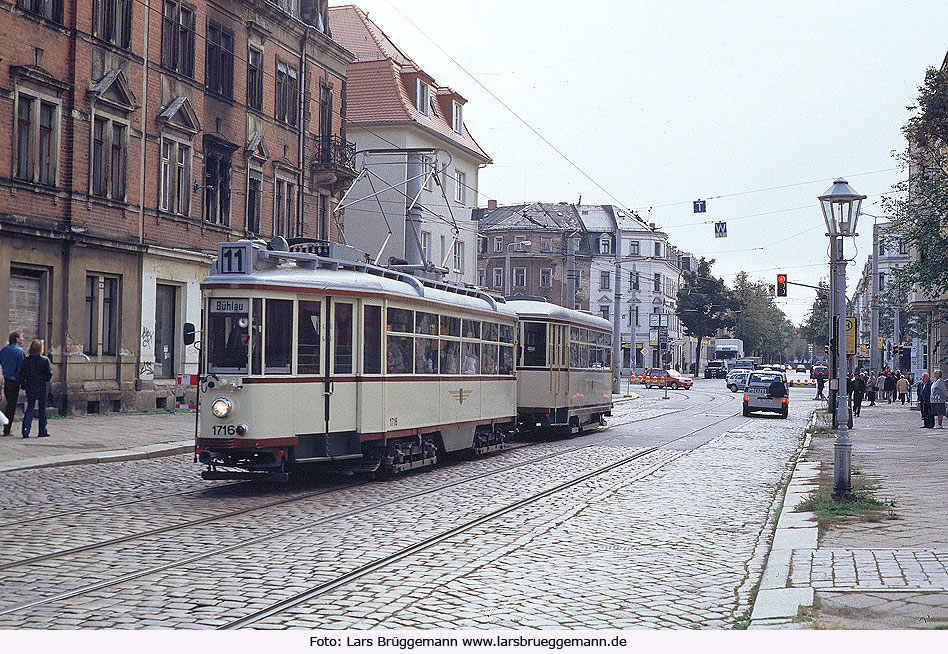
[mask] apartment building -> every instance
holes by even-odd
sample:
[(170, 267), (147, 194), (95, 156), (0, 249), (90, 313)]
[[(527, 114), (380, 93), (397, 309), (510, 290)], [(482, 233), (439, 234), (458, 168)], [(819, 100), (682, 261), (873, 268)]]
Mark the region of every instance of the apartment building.
[(331, 39), (327, 3), (314, 0), (184, 2), (180, 0), (92, 0), (67, 4), (59, 0), (14, 0), (0, 16), (0, 118), (6, 126), (0, 144), (0, 233), (0, 310), (6, 309), (9, 329), (23, 328), (28, 338), (44, 338), (53, 364), (52, 405), (67, 413), (103, 412), (173, 406), (175, 399), (194, 391), (176, 384), (177, 374), (197, 372), (197, 350), (180, 345), (183, 322), (200, 323), (200, 285), (219, 241), (253, 238), (338, 237), (333, 210), (354, 176), (353, 148), (345, 139), (345, 71), (352, 54)]

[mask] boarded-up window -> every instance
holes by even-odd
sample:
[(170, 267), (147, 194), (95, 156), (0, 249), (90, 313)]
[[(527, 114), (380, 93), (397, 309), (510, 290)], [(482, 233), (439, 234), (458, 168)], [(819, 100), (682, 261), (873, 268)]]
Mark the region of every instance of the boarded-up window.
[(25, 341), (29, 343), (32, 339), (40, 337), (40, 319), (42, 280), (42, 272), (13, 268), (10, 274), (10, 306), (7, 333), (15, 329), (23, 330)]

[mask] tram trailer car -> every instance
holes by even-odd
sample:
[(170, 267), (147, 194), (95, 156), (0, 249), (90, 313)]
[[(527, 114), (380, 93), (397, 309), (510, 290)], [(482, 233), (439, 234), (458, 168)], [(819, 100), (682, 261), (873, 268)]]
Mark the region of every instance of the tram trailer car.
[(550, 303), (544, 300), (510, 299), (505, 305), (514, 310), (519, 318), (518, 331), (519, 352), (517, 393), (518, 429), (523, 433), (574, 434), (588, 427), (605, 425), (605, 416), (612, 416), (612, 325), (603, 318)]
[(295, 245), (249, 241), (221, 243), (210, 275), (203, 281), (202, 370), (195, 449), (206, 479), (266, 479), (284, 481), (308, 464), (387, 474), (435, 464), (445, 454), (466, 451), (480, 453), (501, 449), (505, 438), (516, 431), (517, 384), (514, 357), (517, 317), (512, 308), (481, 290), (432, 281), (369, 264), (364, 253), (344, 245), (325, 242)]

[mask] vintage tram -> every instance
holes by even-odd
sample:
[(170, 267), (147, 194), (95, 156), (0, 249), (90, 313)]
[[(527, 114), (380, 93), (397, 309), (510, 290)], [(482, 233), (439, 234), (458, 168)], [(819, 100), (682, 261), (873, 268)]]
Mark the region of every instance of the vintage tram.
[(612, 326), (603, 318), (536, 299), (511, 299), (505, 304), (518, 315), (518, 339), (519, 347), (517, 399), (518, 427), (521, 432), (531, 433), (573, 434), (590, 427), (604, 425), (612, 410)]
[(210, 275), (202, 282), (201, 366), (196, 451), (206, 479), (265, 478), (282, 482), (309, 465), (318, 464), (387, 475), (433, 464), (446, 454), (464, 451), (482, 453), (502, 448), (504, 439), (516, 429), (517, 378), (515, 372), (516, 312), (502, 301), (478, 289), (429, 280), (369, 263), (365, 254), (346, 245), (324, 242), (289, 244), (279, 238), (269, 244), (248, 240), (220, 244)]

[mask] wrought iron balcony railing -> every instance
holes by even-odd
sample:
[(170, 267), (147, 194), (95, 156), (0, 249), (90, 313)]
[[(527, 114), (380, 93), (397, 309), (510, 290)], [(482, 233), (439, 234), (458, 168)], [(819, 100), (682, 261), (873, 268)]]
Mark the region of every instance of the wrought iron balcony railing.
[(322, 170), (345, 171), (355, 175), (355, 144), (347, 141), (337, 136), (320, 136), (315, 138), (316, 144), (316, 153), (313, 163), (314, 168)]

